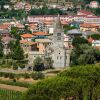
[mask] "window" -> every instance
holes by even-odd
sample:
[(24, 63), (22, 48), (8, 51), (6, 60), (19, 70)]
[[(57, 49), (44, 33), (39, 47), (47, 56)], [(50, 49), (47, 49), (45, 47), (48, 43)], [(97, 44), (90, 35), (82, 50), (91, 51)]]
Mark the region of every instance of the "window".
[(61, 40), (61, 33), (57, 33), (57, 40)]
[(61, 37), (57, 37), (57, 40), (61, 40)]
[(57, 33), (57, 36), (61, 36), (61, 33)]

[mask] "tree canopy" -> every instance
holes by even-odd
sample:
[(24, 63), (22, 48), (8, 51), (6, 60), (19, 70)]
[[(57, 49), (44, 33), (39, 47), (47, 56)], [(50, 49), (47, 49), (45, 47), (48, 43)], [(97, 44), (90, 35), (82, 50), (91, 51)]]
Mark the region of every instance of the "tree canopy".
[(88, 37), (90, 37), (94, 39), (95, 40), (99, 40), (100, 38), (100, 34), (93, 34)]
[(44, 70), (44, 63), (42, 58), (41, 57), (37, 57), (35, 58), (33, 64), (34, 62), (34, 68), (32, 68), (36, 71), (40, 71)]
[(98, 92), (100, 91), (100, 66), (98, 65), (88, 65), (84, 66), (80, 66), (68, 69), (62, 72), (57, 76), (53, 78), (46, 79), (41, 81), (36, 84), (24, 94), (23, 100), (28, 100), (26, 99), (31, 100), (59, 100), (63, 99), (65, 100), (71, 97), (76, 98), (78, 99), (76, 100), (99, 100), (100, 98), (100, 96)]
[(3, 57), (4, 54), (3, 49), (3, 44), (0, 36), (0, 57)]
[(99, 61), (100, 61), (100, 51), (92, 47), (87, 44), (81, 44), (80, 46), (76, 47), (72, 50), (71, 57), (71, 65), (82, 65), (89, 64), (93, 64)]
[(72, 42), (72, 44), (75, 48), (76, 47), (82, 44), (88, 44), (88, 40), (83, 37), (75, 37)]

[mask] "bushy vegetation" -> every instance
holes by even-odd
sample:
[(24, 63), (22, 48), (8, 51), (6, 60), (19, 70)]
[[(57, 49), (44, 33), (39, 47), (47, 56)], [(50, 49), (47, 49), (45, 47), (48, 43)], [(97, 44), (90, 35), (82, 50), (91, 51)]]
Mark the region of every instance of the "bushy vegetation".
[(31, 76), (34, 80), (43, 79), (45, 78), (44, 74), (40, 72), (34, 72), (36, 73), (32, 73)]
[(81, 37), (75, 37), (72, 42), (72, 43), (74, 47), (71, 54), (71, 66), (75, 65), (79, 65), (94, 64), (100, 62), (100, 51), (99, 50), (94, 48), (94, 46), (93, 48), (89, 42), (88, 44), (88, 42), (85, 38)]
[(64, 12), (59, 9), (48, 9), (48, 7), (42, 7), (44, 8), (37, 9), (33, 9), (30, 11), (30, 15), (51, 15), (64, 14), (62, 13)]
[(71, 97), (76, 98), (76, 100), (99, 100), (100, 98), (100, 67), (99, 65), (88, 65), (84, 66), (80, 66), (72, 68), (69, 69), (64, 71), (57, 75), (59, 76), (52, 78), (43, 80), (36, 84), (30, 89), (26, 92), (23, 98), (23, 100), (59, 100), (63, 99), (65, 100)]
[(100, 34), (93, 34), (88, 37), (89, 38), (90, 37), (94, 39), (95, 40), (99, 40), (100, 38)]
[(51, 57), (46, 57), (48, 58), (43, 59), (40, 57), (36, 57), (33, 62), (33, 67), (34, 65), (33, 70), (37, 71), (41, 71), (46, 69), (50, 69), (53, 68), (53, 61)]
[(0, 77), (3, 77), (13, 79), (26, 78), (24, 79), (32, 78), (36, 80), (45, 78), (45, 76), (42, 72), (38, 72), (28, 73), (17, 74), (13, 73), (1, 72), (0, 73)]
[(16, 91), (3, 89), (0, 89), (0, 100), (21, 100), (22, 93)]
[(32, 84), (23, 82), (16, 81), (16, 79), (14, 79), (10, 81), (9, 80), (5, 80), (4, 82), (4, 80), (0, 80), (0, 84), (3, 84), (15, 86), (25, 87), (28, 88), (32, 86)]

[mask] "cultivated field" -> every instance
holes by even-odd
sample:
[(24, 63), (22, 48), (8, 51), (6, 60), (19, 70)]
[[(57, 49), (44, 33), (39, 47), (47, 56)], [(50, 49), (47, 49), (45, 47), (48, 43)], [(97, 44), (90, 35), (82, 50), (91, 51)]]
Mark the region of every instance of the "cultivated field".
[(9, 90), (4, 89), (0, 89), (0, 100), (20, 100), (21, 98), (22, 93), (17, 91)]

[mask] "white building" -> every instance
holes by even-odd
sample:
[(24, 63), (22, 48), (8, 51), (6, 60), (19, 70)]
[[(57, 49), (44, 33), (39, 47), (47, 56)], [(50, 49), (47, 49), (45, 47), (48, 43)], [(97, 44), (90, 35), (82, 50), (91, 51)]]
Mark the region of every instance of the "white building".
[(92, 8), (98, 8), (99, 6), (99, 2), (95, 1), (91, 1), (89, 7)]
[(84, 23), (90, 24), (93, 24), (100, 25), (100, 16), (96, 17), (98, 16), (87, 16), (86, 18), (85, 16)]
[(100, 48), (100, 40), (96, 40), (92, 41), (92, 46), (96, 47), (95, 46), (97, 47), (98, 45)]

